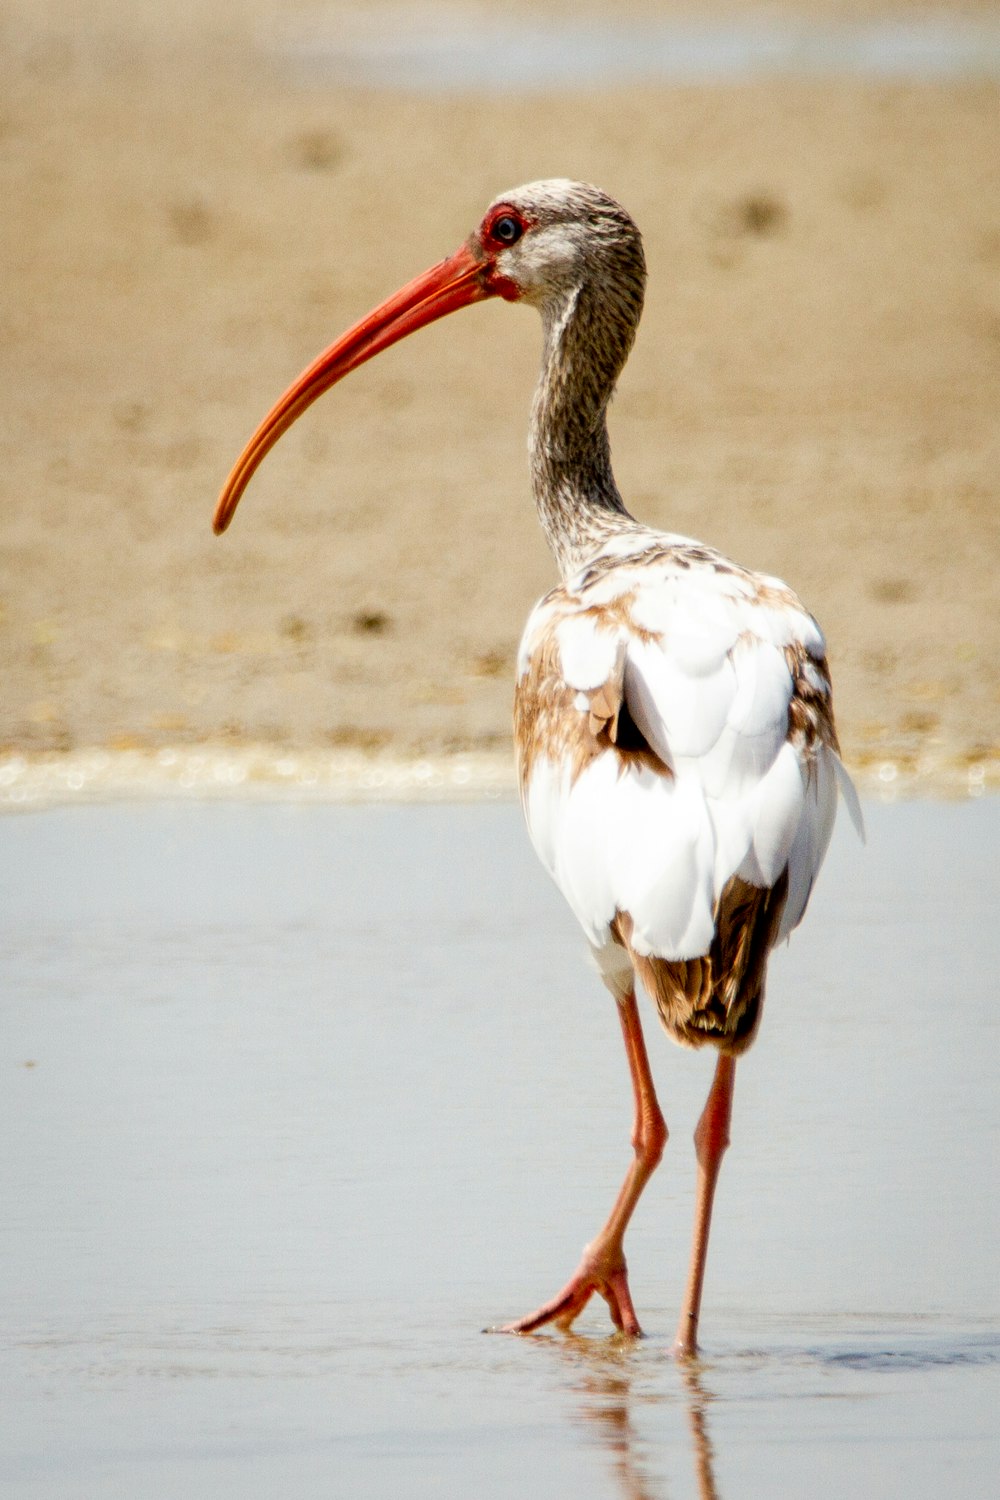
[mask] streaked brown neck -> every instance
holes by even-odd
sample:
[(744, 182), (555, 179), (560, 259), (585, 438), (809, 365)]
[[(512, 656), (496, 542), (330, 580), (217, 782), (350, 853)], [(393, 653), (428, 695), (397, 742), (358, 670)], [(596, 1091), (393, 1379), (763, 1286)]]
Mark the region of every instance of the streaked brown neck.
[(540, 521), (564, 580), (577, 571), (611, 536), (639, 528), (627, 510), (613, 477), (607, 423), (607, 408), (618, 377), (631, 349), (642, 306), (642, 280), (637, 278), (615, 297), (594, 281), (584, 283), (560, 301), (542, 306), (544, 337), (541, 372), (533, 403), (529, 445), (532, 485)]

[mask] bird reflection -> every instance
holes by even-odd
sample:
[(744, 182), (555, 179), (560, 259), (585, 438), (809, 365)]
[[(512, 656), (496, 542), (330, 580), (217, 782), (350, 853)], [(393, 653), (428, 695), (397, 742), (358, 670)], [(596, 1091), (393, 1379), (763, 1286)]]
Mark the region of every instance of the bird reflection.
[[(613, 1339), (597, 1341), (567, 1333), (558, 1345), (573, 1368), (572, 1387), (582, 1398), (580, 1408), (589, 1432), (609, 1458), (623, 1500), (669, 1500), (668, 1482), (656, 1452), (648, 1437), (638, 1434), (634, 1420), (635, 1407), (663, 1401), (662, 1386), (649, 1383), (650, 1368), (633, 1343)], [(683, 1386), (692, 1458), (699, 1500), (722, 1500), (714, 1476), (714, 1450), (709, 1432), (708, 1409), (714, 1397), (705, 1384), (700, 1368), (688, 1360), (675, 1365)]]
[(684, 1362), (679, 1369), (687, 1391), (688, 1401), (688, 1417), (698, 1490), (699, 1500), (720, 1500), (714, 1476), (714, 1452), (708, 1428), (707, 1409), (712, 1397), (705, 1389), (699, 1371), (688, 1362)]

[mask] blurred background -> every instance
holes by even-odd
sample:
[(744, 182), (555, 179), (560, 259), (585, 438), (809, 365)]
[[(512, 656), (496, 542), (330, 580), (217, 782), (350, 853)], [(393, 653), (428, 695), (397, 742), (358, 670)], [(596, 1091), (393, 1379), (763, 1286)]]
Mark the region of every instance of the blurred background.
[(616, 469), (625, 500), (644, 521), (701, 538), (793, 584), (828, 632), (844, 748), (856, 769), (891, 763), (917, 774), (994, 775), (1000, 748), (996, 582), (1000, 485), (1000, 28), (995, 5), (641, 3), (278, 4), (276, 0), (8, 0), (0, 24), (0, 633), (5, 671), (0, 750), (7, 758), (205, 746), (424, 754), (458, 750), (508, 754), (512, 662), (527, 609), (556, 576), (532, 510), (523, 449), (540, 336), (533, 314), (492, 303), (436, 325), (362, 370), (316, 406), (266, 462), (224, 540), (209, 530), (216, 492), (245, 439), (280, 391), (346, 324), (463, 240), (498, 191), (544, 175), (591, 179), (622, 200), (644, 231), (651, 275), (645, 320), (611, 415)]

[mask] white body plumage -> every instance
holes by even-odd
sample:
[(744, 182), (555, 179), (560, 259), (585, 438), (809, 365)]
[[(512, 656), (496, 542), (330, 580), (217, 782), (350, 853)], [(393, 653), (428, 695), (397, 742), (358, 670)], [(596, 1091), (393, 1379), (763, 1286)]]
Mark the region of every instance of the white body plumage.
[[(620, 989), (624, 955), (611, 927), (620, 912), (631, 917), (630, 947), (639, 955), (686, 961), (709, 954), (723, 892), (734, 875), (753, 887), (772, 888), (787, 871), (787, 890), (774, 941), (786, 937), (801, 919), (832, 832), (839, 785), (860, 825), (857, 797), (837, 754), (823, 637), (815, 621), (783, 582), (744, 570), (710, 549), (681, 536), (646, 531), (619, 536), (533, 609), (523, 636), (518, 662), (517, 745), (524, 810), (535, 850), (574, 911), (612, 989)], [(638, 733), (621, 733), (624, 714)]]

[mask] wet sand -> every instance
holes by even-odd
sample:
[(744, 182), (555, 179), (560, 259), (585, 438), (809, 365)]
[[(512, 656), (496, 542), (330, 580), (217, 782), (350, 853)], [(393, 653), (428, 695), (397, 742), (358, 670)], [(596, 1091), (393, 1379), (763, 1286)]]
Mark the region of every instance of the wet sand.
[(673, 1048), (647, 1014), (647, 1039), (672, 1138), (629, 1234), (632, 1285), (648, 1339), (631, 1348), (612, 1337), (601, 1309), (589, 1309), (574, 1337), (486, 1338), (481, 1327), (522, 1312), (556, 1288), (607, 1208), (628, 1157), (629, 1088), (611, 1003), (585, 962), (574, 922), (532, 858), (515, 807), (364, 808), (159, 805), (69, 808), (6, 819), (0, 857), (0, 958), (5, 976), (0, 1178), (4, 1264), (0, 1484), (10, 1500), (191, 1494), (217, 1497), (523, 1495), (526, 1486), (555, 1500), (763, 1500), (809, 1493), (917, 1500), (990, 1494), (998, 1456), (1000, 1325), (996, 1271), (998, 1195), (983, 1188), (1000, 1132), (990, 1036), (999, 953), (992, 895), (1000, 800), (868, 806), (864, 851), (843, 819), (805, 925), (775, 957), (762, 1036), (738, 1070), (733, 1136), (720, 1187), (704, 1308), (702, 1363), (685, 1377), (668, 1355), (684, 1274), (695, 1175), (691, 1139), (712, 1059)]
[[(216, 490), (248, 433), (283, 386), (341, 327), (464, 237), (496, 190), (542, 174), (596, 179), (627, 203), (645, 232), (651, 277), (646, 319), (612, 414), (621, 489), (641, 518), (703, 538), (792, 582), (828, 632), (844, 746), (855, 768), (892, 762), (909, 774), (998, 767), (1000, 704), (996, 568), (1000, 506), (1000, 113), (995, 82), (772, 81), (727, 85), (433, 96), (335, 84), (291, 64), (293, 44), (321, 23), (308, 6), (174, 3), (129, 19), (116, 5), (7, 7), (0, 112), (0, 363), (0, 637), (5, 665), (0, 750), (6, 757), (255, 746), (264, 754), (507, 752), (512, 661), (527, 608), (554, 578), (528, 495), (523, 441), (539, 343), (533, 316), (498, 305), (474, 309), (391, 352), (323, 401), (265, 466), (224, 541), (208, 531)], [(321, 25), (350, 28), (348, 7), (329, 5)]]

